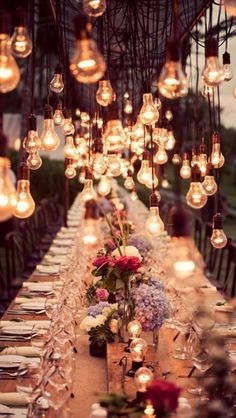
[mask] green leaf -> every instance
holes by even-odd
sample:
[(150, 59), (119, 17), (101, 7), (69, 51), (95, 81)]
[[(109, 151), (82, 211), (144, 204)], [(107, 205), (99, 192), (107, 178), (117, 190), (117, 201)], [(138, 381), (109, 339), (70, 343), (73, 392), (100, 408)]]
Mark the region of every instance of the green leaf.
[(0, 352), (1, 352), (5, 349), (9, 347), (5, 346), (0, 346)]

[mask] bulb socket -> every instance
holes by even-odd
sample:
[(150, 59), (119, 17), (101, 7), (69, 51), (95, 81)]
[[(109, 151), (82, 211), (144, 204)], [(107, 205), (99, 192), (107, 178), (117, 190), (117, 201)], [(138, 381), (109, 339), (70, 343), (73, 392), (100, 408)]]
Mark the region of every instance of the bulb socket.
[(188, 152), (184, 152), (183, 155), (183, 160), (189, 160), (189, 153)]
[(77, 15), (74, 20), (75, 36), (77, 40), (83, 40), (90, 39), (92, 38), (91, 34), (92, 28), (92, 26), (89, 20), (87, 15), (85, 13), (81, 13)]
[(149, 160), (149, 153), (146, 149), (143, 153), (143, 157), (142, 160)]
[(55, 72), (53, 73), (58, 74), (62, 74), (62, 65), (61, 64), (57, 64), (56, 69), (55, 67)]
[(101, 153), (102, 155), (103, 151), (103, 143), (101, 138), (99, 138), (95, 139), (95, 140), (92, 147), (92, 151), (95, 153)]
[(130, 177), (132, 177), (133, 174), (131, 170), (129, 168), (127, 171), (127, 175)]
[(58, 110), (62, 111), (62, 101), (60, 100), (56, 100), (54, 108), (56, 109), (54, 110)]
[(135, 402), (139, 404), (144, 403), (142, 402), (146, 401), (146, 391), (144, 392), (137, 391), (136, 393), (136, 397)]
[(48, 104), (46, 104), (44, 108), (44, 119), (51, 119), (53, 118), (52, 107)]
[(214, 171), (215, 173), (214, 167), (211, 163), (207, 163), (206, 170), (206, 175), (209, 176), (214, 176)]
[(66, 158), (66, 166), (69, 167), (67, 166), (72, 166), (73, 162), (73, 159), (71, 158)]
[(85, 179), (88, 180), (92, 180), (92, 173), (87, 166), (85, 169)]
[(108, 121), (114, 120), (118, 120), (119, 118), (119, 111), (117, 102), (115, 102), (113, 101), (108, 107)]
[(211, 57), (218, 57), (218, 44), (216, 39), (212, 37), (210, 37), (206, 39), (205, 46), (205, 56), (206, 58)]
[(22, 7), (18, 7), (16, 10), (14, 17), (14, 21), (13, 22), (15, 27), (26, 27), (27, 15), (26, 10)]
[(5, 157), (3, 158), (7, 157), (7, 142), (8, 142), (7, 138), (2, 131), (1, 129), (0, 131), (0, 157)]
[(30, 170), (26, 162), (22, 162), (20, 165), (19, 169), (18, 180), (29, 180), (30, 178)]
[(28, 118), (28, 131), (36, 131), (37, 129), (37, 120), (35, 115), (33, 114), (31, 114)]
[(134, 361), (133, 359), (132, 363), (131, 368), (127, 373), (128, 376), (130, 377), (134, 377), (136, 371), (143, 366), (143, 361)]
[(231, 62), (230, 55), (226, 50), (223, 55), (223, 65), (228, 64), (232, 63)]
[(160, 206), (158, 204), (158, 198), (156, 194), (154, 193), (152, 193), (149, 198), (149, 206), (152, 207), (156, 207)]
[(191, 171), (191, 181), (194, 182), (200, 182), (201, 180), (201, 172), (198, 166), (196, 165), (195, 164)]
[(99, 209), (97, 203), (94, 199), (92, 199), (85, 202), (85, 219), (93, 219), (95, 220), (99, 219)]
[(199, 147), (199, 154), (207, 154), (207, 148), (205, 144), (206, 143), (201, 143)]
[(218, 213), (213, 216), (213, 223), (212, 228), (215, 229), (223, 229), (223, 217), (221, 213)]
[(65, 106), (63, 109), (63, 115), (65, 119), (69, 119), (71, 117), (71, 113)]
[(179, 41), (173, 39), (169, 39), (167, 40), (166, 53), (166, 61), (171, 61), (178, 62), (180, 59), (180, 45)]
[(220, 144), (220, 137), (218, 133), (216, 132), (214, 132), (212, 136), (212, 144), (216, 144), (216, 143)]
[(0, 12), (0, 34), (6, 34), (10, 35), (11, 31), (10, 25), (11, 21), (11, 18), (9, 13), (4, 10), (1, 9)]

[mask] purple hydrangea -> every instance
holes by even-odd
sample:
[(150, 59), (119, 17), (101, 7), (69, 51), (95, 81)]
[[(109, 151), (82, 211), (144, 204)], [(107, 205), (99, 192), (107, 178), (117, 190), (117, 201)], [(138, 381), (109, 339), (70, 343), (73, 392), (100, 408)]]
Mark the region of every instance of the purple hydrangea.
[(128, 242), (127, 244), (135, 247), (139, 250), (140, 254), (144, 256), (151, 250), (151, 244), (149, 240), (147, 238), (136, 235), (135, 236), (131, 236), (128, 238)]
[(141, 323), (143, 331), (150, 331), (159, 330), (163, 324), (165, 319), (169, 317), (170, 306), (168, 301), (160, 285), (158, 289), (157, 283), (159, 285), (161, 284), (155, 279), (155, 283), (149, 282), (148, 284), (142, 283), (132, 289), (132, 296), (134, 301), (135, 307), (135, 318)]
[(89, 316), (96, 317), (98, 315), (102, 314), (102, 312), (104, 308), (109, 306), (109, 302), (105, 301), (101, 301), (95, 305), (89, 306), (87, 310), (88, 317)]

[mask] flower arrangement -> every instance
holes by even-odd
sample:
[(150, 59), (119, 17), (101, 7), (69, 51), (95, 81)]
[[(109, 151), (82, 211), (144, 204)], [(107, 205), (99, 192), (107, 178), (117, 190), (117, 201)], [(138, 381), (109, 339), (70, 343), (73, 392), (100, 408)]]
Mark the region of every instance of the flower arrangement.
[(175, 412), (177, 408), (178, 404), (178, 400), (180, 393), (181, 389), (174, 384), (167, 382), (163, 380), (158, 380), (154, 379), (151, 383), (147, 390), (146, 397), (147, 401), (150, 402), (154, 409), (156, 415), (160, 418), (169, 417), (171, 413)]
[(153, 277), (145, 282), (140, 282), (133, 286), (131, 293), (134, 303), (134, 308), (135, 318), (141, 323), (143, 331), (158, 331), (169, 316), (170, 306), (168, 301), (165, 295), (164, 290), (163, 284)]

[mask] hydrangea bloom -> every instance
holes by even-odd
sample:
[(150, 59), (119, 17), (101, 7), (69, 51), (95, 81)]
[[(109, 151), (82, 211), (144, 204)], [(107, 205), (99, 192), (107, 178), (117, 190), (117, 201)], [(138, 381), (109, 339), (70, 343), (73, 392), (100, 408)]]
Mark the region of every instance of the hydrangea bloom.
[(91, 316), (95, 317), (102, 313), (104, 308), (109, 306), (109, 303), (106, 301), (101, 301), (95, 305), (89, 306), (87, 312), (88, 316)]
[(138, 236), (130, 236), (128, 239), (128, 244), (129, 246), (133, 246), (137, 248), (141, 255), (145, 256), (151, 249), (152, 247), (150, 242), (146, 237), (140, 236), (136, 235)]

